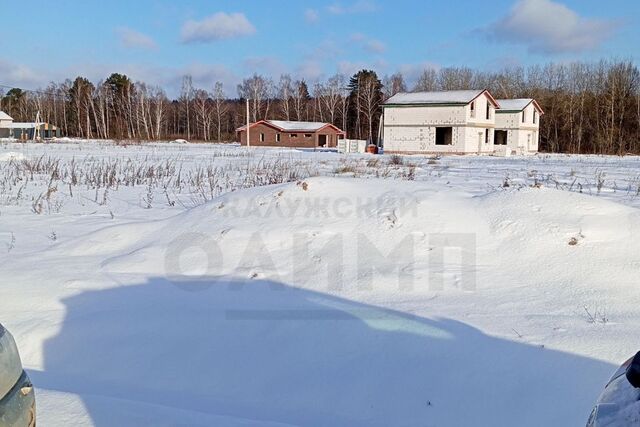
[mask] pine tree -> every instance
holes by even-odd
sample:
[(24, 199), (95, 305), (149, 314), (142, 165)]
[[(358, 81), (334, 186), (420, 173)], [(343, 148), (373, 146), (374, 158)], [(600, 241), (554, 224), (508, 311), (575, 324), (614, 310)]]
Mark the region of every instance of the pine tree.
[(383, 97), (382, 91), (383, 85), (375, 72), (371, 70), (362, 70), (352, 76), (348, 85), (349, 91), (349, 119), (348, 126), (351, 135), (355, 135), (359, 139), (365, 138), (371, 143), (377, 142), (377, 132), (379, 125), (379, 116), (381, 112), (381, 105)]

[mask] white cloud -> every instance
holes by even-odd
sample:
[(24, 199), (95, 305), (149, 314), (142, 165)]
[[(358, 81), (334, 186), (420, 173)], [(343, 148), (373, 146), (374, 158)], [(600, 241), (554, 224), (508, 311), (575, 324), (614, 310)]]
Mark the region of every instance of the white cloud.
[(386, 45), (382, 42), (376, 39), (370, 38), (361, 33), (356, 33), (351, 35), (351, 41), (357, 43), (366, 51), (370, 53), (379, 54), (383, 53), (386, 49)]
[(335, 4), (328, 6), (327, 10), (331, 13), (337, 15), (346, 13), (344, 7), (339, 4)]
[(383, 60), (378, 60), (374, 62), (365, 62), (361, 61), (353, 62), (346, 60), (338, 62), (337, 68), (337, 72), (348, 76), (352, 75), (359, 71), (364, 69), (373, 70), (378, 73), (379, 77), (388, 71), (388, 64)]
[(223, 64), (208, 64), (197, 62), (193, 62), (180, 66), (161, 66), (137, 63), (123, 63), (119, 64), (107, 63), (94, 63), (70, 66), (64, 69), (57, 70), (55, 81), (61, 81), (66, 78), (74, 79), (77, 75), (88, 78), (92, 82), (97, 83), (105, 79), (113, 73), (119, 73), (127, 75), (133, 82), (140, 81), (149, 85), (162, 87), (170, 98), (176, 98), (179, 94), (183, 75), (191, 75), (195, 87), (210, 90), (216, 81), (222, 81), (229, 96), (235, 94), (236, 85), (240, 80), (238, 76)]
[(298, 42), (295, 47), (297, 51), (296, 57), (302, 57), (307, 60), (312, 60), (334, 62), (340, 57), (345, 54), (345, 46), (344, 39), (335, 39), (331, 37), (321, 41), (317, 44), (302, 43)]
[(160, 83), (164, 86), (168, 86), (169, 94), (175, 94), (179, 90), (183, 75), (187, 74), (192, 76), (194, 85), (196, 87), (208, 90), (212, 90), (215, 82), (219, 81), (223, 83), (225, 93), (229, 96), (234, 96), (236, 93), (236, 87), (240, 80), (238, 76), (224, 65), (220, 64), (212, 64), (192, 63), (183, 67), (177, 68), (168, 68), (164, 70), (165, 74), (165, 83)]
[(563, 4), (549, 0), (519, 0), (512, 8), (508, 15), (483, 30), (492, 39), (499, 41), (512, 42), (526, 45), (531, 52), (551, 53), (578, 52), (596, 48), (612, 34), (616, 23), (608, 20), (586, 18), (581, 16)]
[(243, 64), (248, 75), (256, 73), (267, 76), (277, 76), (287, 72), (287, 68), (276, 56), (252, 56), (245, 59)]
[(324, 77), (324, 71), (321, 63), (315, 60), (306, 60), (297, 66), (294, 74), (298, 77), (310, 82), (318, 81)]
[(157, 45), (153, 39), (149, 36), (134, 30), (124, 27), (120, 27), (116, 31), (120, 39), (121, 44), (126, 48), (136, 48), (140, 49), (153, 50), (157, 49)]
[(200, 21), (190, 20), (184, 23), (181, 33), (181, 39), (183, 43), (203, 43), (252, 35), (256, 32), (255, 28), (243, 13), (236, 13), (228, 14), (223, 12), (219, 12)]
[(296, 64), (289, 65), (284, 63), (278, 58), (274, 56), (259, 56), (257, 57), (249, 57), (245, 59), (243, 63), (244, 69), (244, 76), (246, 77), (256, 73), (277, 81), (280, 75), (285, 74), (289, 74), (295, 79), (303, 79), (309, 83), (314, 82), (324, 76), (323, 63), (315, 58), (307, 58)]
[(382, 42), (378, 40), (372, 39), (370, 39), (365, 42), (363, 46), (365, 50), (366, 50), (371, 53), (383, 53), (386, 49), (386, 45)]
[(318, 11), (314, 9), (307, 9), (304, 14), (305, 20), (309, 23), (314, 23), (318, 21), (319, 17)]
[(104, 79), (114, 72), (125, 74), (134, 81), (141, 81), (151, 85), (156, 85), (162, 87), (171, 99), (179, 96), (183, 76), (190, 75), (193, 80), (194, 87), (202, 89), (211, 90), (216, 81), (220, 81), (224, 84), (224, 88), (227, 95), (233, 96), (240, 79), (232, 70), (221, 64), (208, 64), (197, 62), (193, 62), (179, 67), (169, 66), (158, 66), (138, 64), (121, 64), (117, 65), (97, 64), (79, 74), (88, 77), (91, 81), (96, 82)]
[(354, 62), (346, 60), (342, 60), (337, 65), (337, 72), (345, 75), (349, 76), (353, 74), (362, 69), (366, 69), (370, 68), (368, 63), (360, 62)]
[(368, 13), (376, 11), (378, 7), (373, 1), (367, 0), (359, 0), (347, 6), (340, 3), (335, 3), (327, 7), (327, 10), (331, 13), (335, 15), (351, 14), (364, 13)]
[(78, 76), (87, 77), (93, 84), (104, 80), (111, 74), (116, 72), (126, 75), (134, 81), (141, 81), (147, 84), (162, 87), (170, 98), (178, 97), (180, 89), (182, 77), (187, 74), (192, 76), (195, 87), (211, 90), (216, 81), (223, 82), (227, 95), (234, 96), (237, 85), (241, 78), (223, 64), (206, 64), (195, 62), (178, 67), (168, 66), (156, 66), (141, 64), (126, 63), (122, 64), (96, 63), (80, 63), (61, 68), (52, 68), (48, 66), (35, 69), (23, 65), (0, 60), (0, 73), (5, 79), (2, 83), (26, 89), (32, 89), (45, 88), (51, 81), (61, 83), (66, 79), (74, 79)]
[(425, 70), (432, 70), (437, 71), (441, 69), (441, 65), (433, 62), (425, 61), (424, 62), (414, 63), (408, 63), (402, 64), (397, 67), (397, 71), (402, 74), (406, 83), (409, 88), (413, 88)]
[(0, 59), (0, 76), (2, 76), (2, 83), (8, 85), (29, 89), (33, 89), (34, 87), (47, 82), (42, 73), (39, 73), (27, 66), (22, 64), (17, 64)]

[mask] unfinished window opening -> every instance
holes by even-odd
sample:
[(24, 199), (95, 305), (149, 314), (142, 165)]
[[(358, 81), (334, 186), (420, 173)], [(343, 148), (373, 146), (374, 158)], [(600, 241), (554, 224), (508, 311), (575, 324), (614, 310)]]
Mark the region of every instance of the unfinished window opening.
[(522, 123), (525, 123), (526, 121), (526, 110), (523, 110), (522, 113)]
[(276, 142), (280, 142), (281, 140), (281, 135), (280, 133), (276, 133), (276, 139), (275, 137)]
[(485, 131), (485, 144), (488, 144), (490, 140), (490, 131), (491, 130), (487, 129)]
[(497, 145), (507, 145), (508, 131), (504, 130), (496, 130), (494, 134), (494, 144)]
[(436, 145), (452, 145), (452, 139), (453, 127), (436, 127)]
[(260, 134), (259, 138), (260, 142), (264, 142), (265, 140), (265, 135), (264, 133), (260, 133)]
[(297, 134), (293, 133), (289, 136), (292, 138), (297, 138), (298, 136)]
[(490, 103), (487, 103), (486, 110), (486, 118), (488, 121), (491, 117), (491, 112)]
[(533, 115), (533, 123), (536, 124), (537, 122), (537, 111), (534, 110)]
[(307, 138), (311, 138), (312, 136), (312, 134), (304, 134), (304, 137)]
[(474, 101), (473, 102), (472, 101), (470, 105), (471, 117), (474, 118), (475, 116), (475, 101)]

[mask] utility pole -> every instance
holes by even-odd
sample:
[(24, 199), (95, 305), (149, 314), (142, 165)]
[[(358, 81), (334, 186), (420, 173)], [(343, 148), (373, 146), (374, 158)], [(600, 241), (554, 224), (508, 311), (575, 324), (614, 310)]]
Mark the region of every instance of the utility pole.
[(378, 133), (378, 139), (377, 144), (379, 152), (382, 147), (383, 149), (384, 129), (384, 108), (383, 111), (381, 115), (380, 114)]
[(33, 139), (38, 142), (41, 140), (40, 127), (40, 113), (41, 112), (37, 111), (35, 122), (34, 131)]
[(250, 111), (249, 100), (247, 97), (246, 104), (246, 113), (247, 119), (246, 128), (247, 148), (250, 148)]

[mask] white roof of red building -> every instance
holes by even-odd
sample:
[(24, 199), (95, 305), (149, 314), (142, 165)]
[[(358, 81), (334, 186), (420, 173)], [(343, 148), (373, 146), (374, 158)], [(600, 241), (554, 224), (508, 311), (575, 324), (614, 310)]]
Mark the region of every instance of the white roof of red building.
[(289, 131), (316, 131), (326, 126), (328, 123), (316, 122), (292, 121), (266, 120), (271, 124), (284, 130)]
[[(270, 120), (262, 120), (251, 124), (252, 127), (258, 124), (265, 124), (273, 127), (285, 132), (316, 132), (328, 126), (334, 127), (336, 129), (341, 132), (343, 132), (335, 126), (329, 123), (319, 122), (292, 121)], [(238, 128), (237, 131), (243, 131), (247, 126), (245, 125)]]

